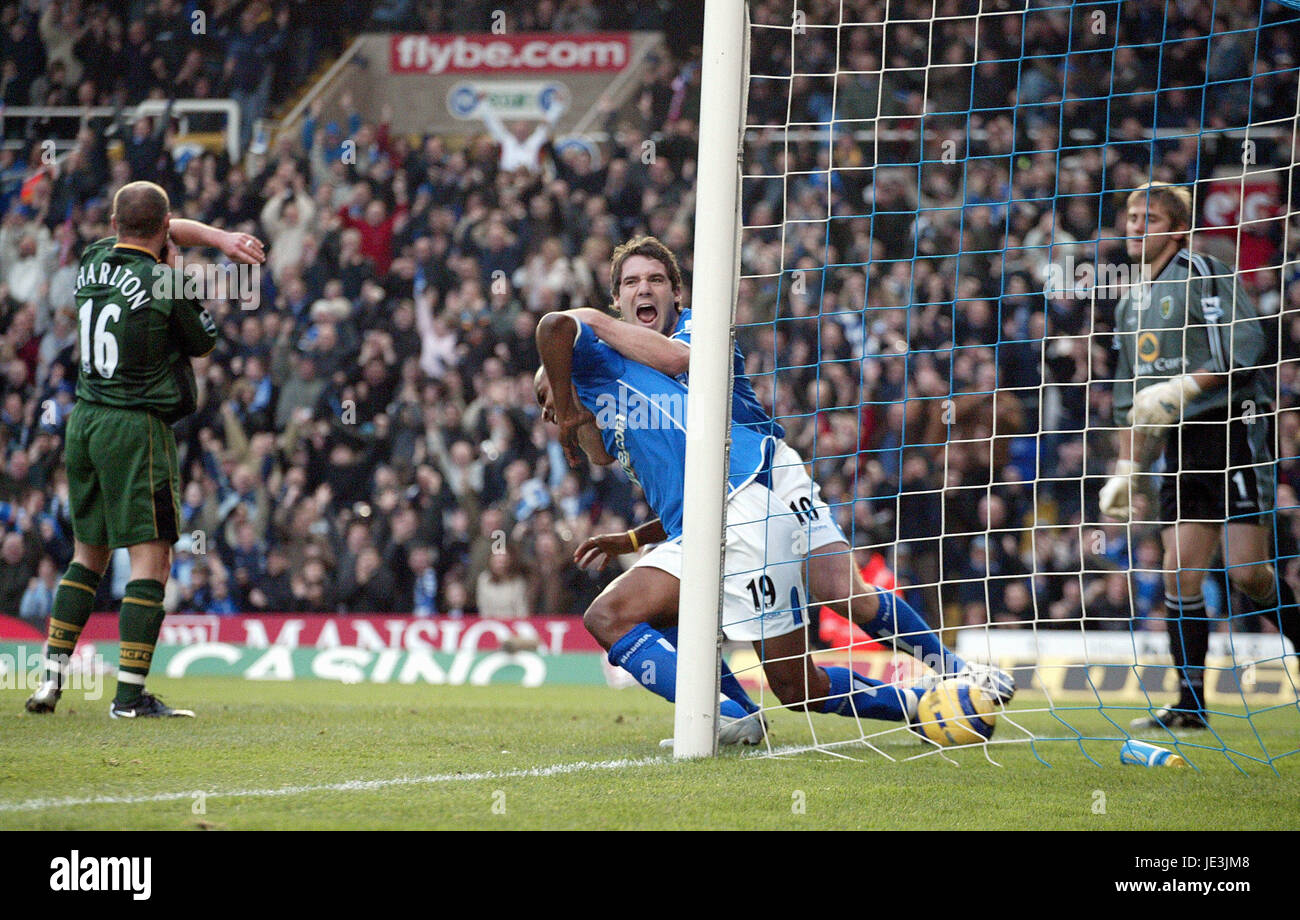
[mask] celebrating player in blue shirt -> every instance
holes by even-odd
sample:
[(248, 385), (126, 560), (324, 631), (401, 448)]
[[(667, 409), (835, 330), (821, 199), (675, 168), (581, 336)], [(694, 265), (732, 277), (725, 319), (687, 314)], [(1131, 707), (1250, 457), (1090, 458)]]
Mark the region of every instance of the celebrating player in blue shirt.
[[(584, 614), (584, 625), (609, 653), (609, 660), (633, 674), (643, 686), (671, 701), (675, 698), (676, 652), (662, 630), (676, 625), (682, 563), (681, 525), (686, 438), (686, 389), (680, 382), (618, 353), (571, 315), (553, 312), (542, 319), (536, 334), (544, 372), (538, 376), (537, 396), (548, 418), (560, 426), (562, 445), (571, 464), (580, 463), (580, 450), (601, 464), (616, 459), (641, 486), (661, 525), (660, 543), (605, 589)], [(801, 524), (770, 489), (773, 433), (733, 422), (729, 458), (729, 488), (723, 586), (722, 630), (729, 639), (753, 642), (773, 690), (785, 704), (849, 716), (904, 721), (914, 716), (920, 688), (893, 688), (843, 668), (820, 668), (809, 659), (803, 634), (802, 556), (796, 552)], [(741, 725), (753, 732), (743, 739), (754, 743), (761, 738), (762, 722), (732, 692), (720, 710), (726, 730)]]
[[(851, 548), (797, 452), (784, 442), (784, 430), (766, 413), (745, 373), (744, 357), (737, 345), (734, 354), (733, 427), (776, 438), (770, 488), (806, 532), (800, 545), (807, 548), (808, 581), (811, 595), (876, 638), (888, 640), (942, 674), (964, 676), (1003, 702), (1010, 701), (1015, 689), (1011, 677), (1000, 669), (964, 660), (943, 645), (918, 612), (896, 595), (867, 586), (852, 559)], [(681, 310), (681, 273), (672, 252), (653, 236), (634, 239), (616, 249), (610, 266), (615, 316), (593, 308), (571, 311), (611, 347), (629, 359), (642, 362), (686, 384), (691, 341), (691, 310)], [(784, 704), (798, 703), (820, 688), (810, 664), (807, 671), (792, 659), (772, 687)], [(585, 542), (576, 555), (582, 563), (600, 563), (621, 547), (622, 535), (601, 535)], [(637, 531), (638, 544), (654, 534)]]

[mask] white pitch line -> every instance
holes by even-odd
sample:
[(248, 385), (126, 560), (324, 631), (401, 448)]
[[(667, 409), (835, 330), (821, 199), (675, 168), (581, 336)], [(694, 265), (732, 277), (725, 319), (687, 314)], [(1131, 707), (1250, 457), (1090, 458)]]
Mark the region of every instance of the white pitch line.
[(200, 794), (209, 799), (222, 798), (247, 798), (289, 796), (319, 792), (348, 792), (376, 790), (390, 787), (542, 777), (584, 772), (615, 770), (667, 764), (672, 762), (663, 758), (647, 758), (592, 762), (585, 761), (501, 772), (460, 773), (372, 780), (353, 780), (337, 783), (209, 792), (196, 790), (135, 796), (98, 796), (77, 798), (35, 799), (0, 803), (0, 813), (31, 811), (93, 805), (133, 805), (191, 799)]

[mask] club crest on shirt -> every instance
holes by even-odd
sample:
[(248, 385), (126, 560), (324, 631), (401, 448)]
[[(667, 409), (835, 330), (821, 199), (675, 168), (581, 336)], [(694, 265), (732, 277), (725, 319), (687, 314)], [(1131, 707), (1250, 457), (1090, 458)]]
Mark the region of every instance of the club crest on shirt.
[(1153, 362), (1160, 356), (1159, 338), (1152, 332), (1143, 332), (1138, 336), (1137, 347), (1137, 354), (1140, 361), (1148, 363)]
[(1161, 298), (1159, 305), (1159, 314), (1161, 318), (1166, 320), (1171, 317), (1173, 310), (1173, 298), (1170, 294)]

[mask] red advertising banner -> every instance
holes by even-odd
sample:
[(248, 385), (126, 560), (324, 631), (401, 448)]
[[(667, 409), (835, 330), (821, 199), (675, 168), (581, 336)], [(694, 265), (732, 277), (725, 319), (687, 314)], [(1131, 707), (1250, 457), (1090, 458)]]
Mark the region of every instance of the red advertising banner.
[(1220, 178), (1211, 181), (1204, 192), (1203, 226), (1200, 232), (1210, 236), (1236, 237), (1238, 272), (1249, 273), (1278, 262), (1277, 248), (1274, 242), (1272, 221), (1282, 219), (1284, 212), (1278, 178), (1270, 173)]
[[(428, 618), (393, 615), (245, 615), (225, 616), (174, 614), (165, 618), (159, 637), (159, 645), (190, 645), (216, 643), (262, 648), (270, 646), (324, 648), (348, 647), (376, 651), (387, 649), (420, 650), (452, 653), (467, 650), (528, 649), (544, 655), (566, 652), (598, 652), (602, 650), (576, 617), (537, 617), (515, 620)], [(82, 633), (82, 640), (116, 642), (118, 638), (118, 620), (115, 614), (93, 614)]]
[[(869, 637), (860, 627), (835, 613), (831, 608), (824, 606), (820, 608), (820, 628), (819, 637), (833, 649), (842, 649), (851, 647), (884, 650), (884, 646)], [(885, 557), (879, 553), (873, 553), (860, 571), (866, 584), (902, 595), (896, 580), (895, 573), (888, 567)]]
[(495, 74), (512, 75), (549, 73), (616, 72), (626, 67), (631, 59), (632, 39), (630, 33), (586, 33), (580, 34), (526, 33), (514, 35), (487, 34), (461, 35), (415, 34), (393, 34), (390, 39), (390, 73), (435, 75), (456, 74)]
[(0, 615), (0, 641), (30, 641), (43, 642), (46, 636), (26, 621), (14, 616)]

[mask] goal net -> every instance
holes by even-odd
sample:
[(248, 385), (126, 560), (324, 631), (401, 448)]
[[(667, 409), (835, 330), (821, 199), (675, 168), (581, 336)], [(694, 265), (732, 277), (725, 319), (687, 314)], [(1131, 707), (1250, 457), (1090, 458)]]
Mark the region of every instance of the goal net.
[[(1297, 670), (1260, 570), (1285, 584), (1297, 581), (1297, 363), (1300, 345), (1296, 156), (1300, 11), (1270, 0), (1241, 3), (882, 0), (753, 0), (741, 166), (740, 253), (734, 334), (755, 392), (807, 465), (865, 580), (907, 602), (962, 660), (993, 663), (1013, 673), (1019, 692), (997, 711), (996, 731), (982, 752), (995, 761), (1023, 749), (1047, 763), (1066, 754), (1113, 764), (1121, 743), (1136, 736), (1176, 751), (1197, 769), (1226, 760), (1246, 770), (1297, 752)], [(1159, 456), (1134, 481), (1129, 521), (1103, 514), (1098, 501), (1131, 428), (1116, 422), (1115, 403), (1137, 374), (1169, 379), (1188, 371), (1203, 342), (1219, 343), (1220, 441), (1182, 433), (1183, 467), (1220, 452), (1208, 475), (1227, 491), (1228, 509), (1218, 517), (1180, 499), (1194, 488)], [(769, 718), (768, 751), (904, 758), (952, 752), (919, 739), (901, 723), (784, 709), (765, 674), (762, 648), (731, 645), (727, 660)], [(922, 660), (835, 614), (813, 582), (803, 624), (812, 662), (902, 688), (935, 676)], [(1192, 227), (1180, 260), (1183, 297), (1151, 299), (1150, 265), (1127, 249), (1129, 194), (1152, 179), (1190, 192)], [(1214, 547), (1200, 564), (1167, 565), (1169, 481), (1179, 522), (1202, 524)], [(1130, 723), (1176, 706), (1190, 676), (1209, 730), (1135, 729)], [(1167, 618), (1208, 626), (1207, 654), (1176, 665)], [(1266, 532), (1260, 560), (1235, 551), (1232, 542), (1253, 525)], [(1136, 365), (1124, 382), (1116, 333), (1135, 333)], [(1139, 326), (1116, 330), (1117, 306), (1128, 295)], [(1232, 503), (1244, 480), (1266, 514)], [(812, 490), (792, 508), (811, 535)], [(1156, 438), (1178, 437), (1176, 424), (1144, 430)], [(899, 626), (900, 644), (915, 648), (919, 636)], [(1239, 452), (1242, 437), (1270, 454)], [(769, 564), (787, 550), (768, 545)], [(1195, 580), (1205, 607), (1191, 603)]]

